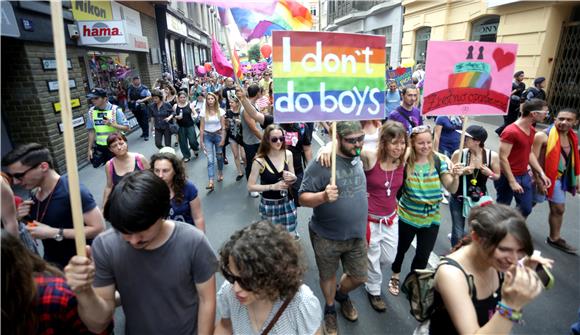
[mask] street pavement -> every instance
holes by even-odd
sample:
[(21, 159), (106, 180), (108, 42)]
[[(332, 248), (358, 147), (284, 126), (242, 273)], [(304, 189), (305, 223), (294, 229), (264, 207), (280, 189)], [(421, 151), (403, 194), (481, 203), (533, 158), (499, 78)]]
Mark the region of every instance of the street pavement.
[[(578, 310), (580, 306), (580, 257), (566, 254), (547, 245), (545, 241), (548, 234), (548, 206), (546, 202), (536, 206), (528, 219), (528, 223), (533, 239), (535, 249), (540, 250), (543, 256), (554, 259), (555, 288), (543, 293), (524, 309), (525, 326), (514, 326), (513, 334), (569, 334), (570, 325), (578, 320)], [(258, 208), (259, 200), (248, 196), (245, 179), (235, 182), (236, 171), (231, 152), (228, 147), (228, 157), (231, 163), (225, 166), (225, 181), (216, 184), (215, 191), (207, 193), (205, 189), (207, 182), (207, 161), (203, 154), (186, 164), (186, 170), (189, 177), (199, 189), (206, 225), (207, 235), (216, 252), (234, 231), (242, 228), (259, 219)], [(363, 288), (359, 288), (350, 294), (352, 300), (359, 312), (359, 321), (349, 322), (339, 314), (339, 330), (341, 334), (412, 334), (417, 323), (410, 314), (408, 302), (403, 294), (395, 297), (388, 293), (386, 286), (391, 273), (389, 264), (383, 270), (383, 297), (387, 304), (387, 313), (378, 313), (371, 308)], [(298, 214), (299, 222), (298, 229), (307, 260), (308, 268), (304, 281), (313, 291), (322, 303), (324, 299), (318, 283), (318, 275), (308, 234), (308, 222), (311, 215), (311, 209), (299, 207)], [(580, 210), (579, 197), (568, 196), (566, 206), (565, 222), (562, 229), (562, 235), (571, 245), (580, 246), (580, 229), (579, 224)], [(89, 166), (80, 170), (80, 179), (94, 195), (97, 202), (101, 203), (105, 180), (104, 168), (95, 169)], [(441, 205), (442, 221), (434, 251), (438, 255), (449, 253), (450, 243), (446, 235), (452, 231), (448, 205)], [(501, 116), (475, 117), (468, 123), (482, 125), (487, 129), (489, 136), (485, 146), (497, 151), (500, 142), (493, 130), (501, 124)], [(128, 137), (129, 151), (143, 153), (147, 158), (157, 151), (152, 137), (147, 143), (138, 137), (141, 131), (137, 130)], [(123, 334), (124, 320), (123, 314), (119, 307), (115, 316), (116, 334)], [(415, 250), (411, 248), (407, 253), (403, 267), (402, 276), (407, 275)], [(223, 282), (223, 276), (217, 274), (218, 289)], [(495, 197), (495, 190), (491, 182), (487, 187)], [(318, 145), (314, 144), (314, 153), (318, 149)], [(175, 148), (180, 157), (179, 149)]]

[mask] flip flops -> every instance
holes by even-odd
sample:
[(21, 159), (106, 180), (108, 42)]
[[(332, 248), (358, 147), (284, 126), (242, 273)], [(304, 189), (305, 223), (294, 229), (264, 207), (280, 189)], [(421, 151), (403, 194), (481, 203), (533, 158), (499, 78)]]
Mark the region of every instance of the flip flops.
[(399, 278), (391, 277), (389, 281), (388, 288), (389, 293), (390, 293), (395, 296), (398, 296), (400, 292), (400, 288), (399, 287), (400, 282)]

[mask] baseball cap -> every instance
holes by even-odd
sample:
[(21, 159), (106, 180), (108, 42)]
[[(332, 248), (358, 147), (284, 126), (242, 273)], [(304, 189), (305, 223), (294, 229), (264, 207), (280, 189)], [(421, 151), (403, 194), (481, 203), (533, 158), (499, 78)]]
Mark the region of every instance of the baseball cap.
[(537, 85), (545, 81), (546, 80), (545, 77), (539, 77), (534, 80), (534, 85)]
[[(482, 142), (480, 143), (484, 143), (488, 136), (487, 131), (483, 127), (476, 125), (472, 125), (467, 128), (465, 132), (465, 135), (473, 139)], [(462, 133), (462, 130), (455, 130), (459, 133)]]
[(94, 88), (88, 93), (86, 97), (89, 99), (91, 99), (101, 97), (107, 97), (107, 91), (101, 88)]
[(362, 131), (362, 127), (360, 122), (358, 121), (339, 121), (341, 122), (337, 122), (336, 129), (337, 127), (337, 133), (342, 137), (346, 136), (350, 134), (360, 132)]

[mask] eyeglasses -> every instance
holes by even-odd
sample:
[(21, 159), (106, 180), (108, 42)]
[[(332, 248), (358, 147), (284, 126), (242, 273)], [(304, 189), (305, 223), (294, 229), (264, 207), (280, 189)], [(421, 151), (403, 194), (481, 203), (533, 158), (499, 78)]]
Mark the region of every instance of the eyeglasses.
[(285, 139), (284, 135), (279, 137), (270, 137), (270, 141), (273, 143), (277, 143), (278, 141), (282, 143), (284, 143)]
[(420, 125), (422, 126), (417, 126), (412, 128), (411, 133), (411, 135), (416, 134), (424, 133), (425, 132), (429, 132), (431, 131), (431, 127), (428, 125)]
[(28, 172), (34, 169), (40, 165), (42, 163), (39, 163), (35, 165), (26, 170), (26, 171), (18, 173), (11, 174), (11, 175), (13, 179), (17, 179), (21, 180)]
[(361, 135), (361, 136), (354, 138), (343, 138), (343, 140), (350, 144), (363, 143), (365, 138), (365, 135)]
[(249, 288), (250, 286), (248, 282), (248, 281), (238, 276), (233, 275), (223, 264), (221, 267), (221, 271), (225, 279), (232, 284), (236, 283), (237, 282), (240, 287), (246, 291), (253, 291)]

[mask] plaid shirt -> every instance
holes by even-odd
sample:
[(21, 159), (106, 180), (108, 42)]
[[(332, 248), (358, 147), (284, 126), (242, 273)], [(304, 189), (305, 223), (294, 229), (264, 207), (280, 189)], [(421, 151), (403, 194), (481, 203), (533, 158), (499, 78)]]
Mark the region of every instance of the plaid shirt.
[[(72, 291), (65, 282), (64, 278), (41, 274), (39, 274), (34, 277), (37, 288), (37, 301), (36, 312), (38, 319), (38, 329), (37, 334), (41, 335), (64, 334), (93, 334), (87, 328), (81, 320), (78, 314), (76, 297)], [(108, 334), (112, 326), (102, 334)]]

